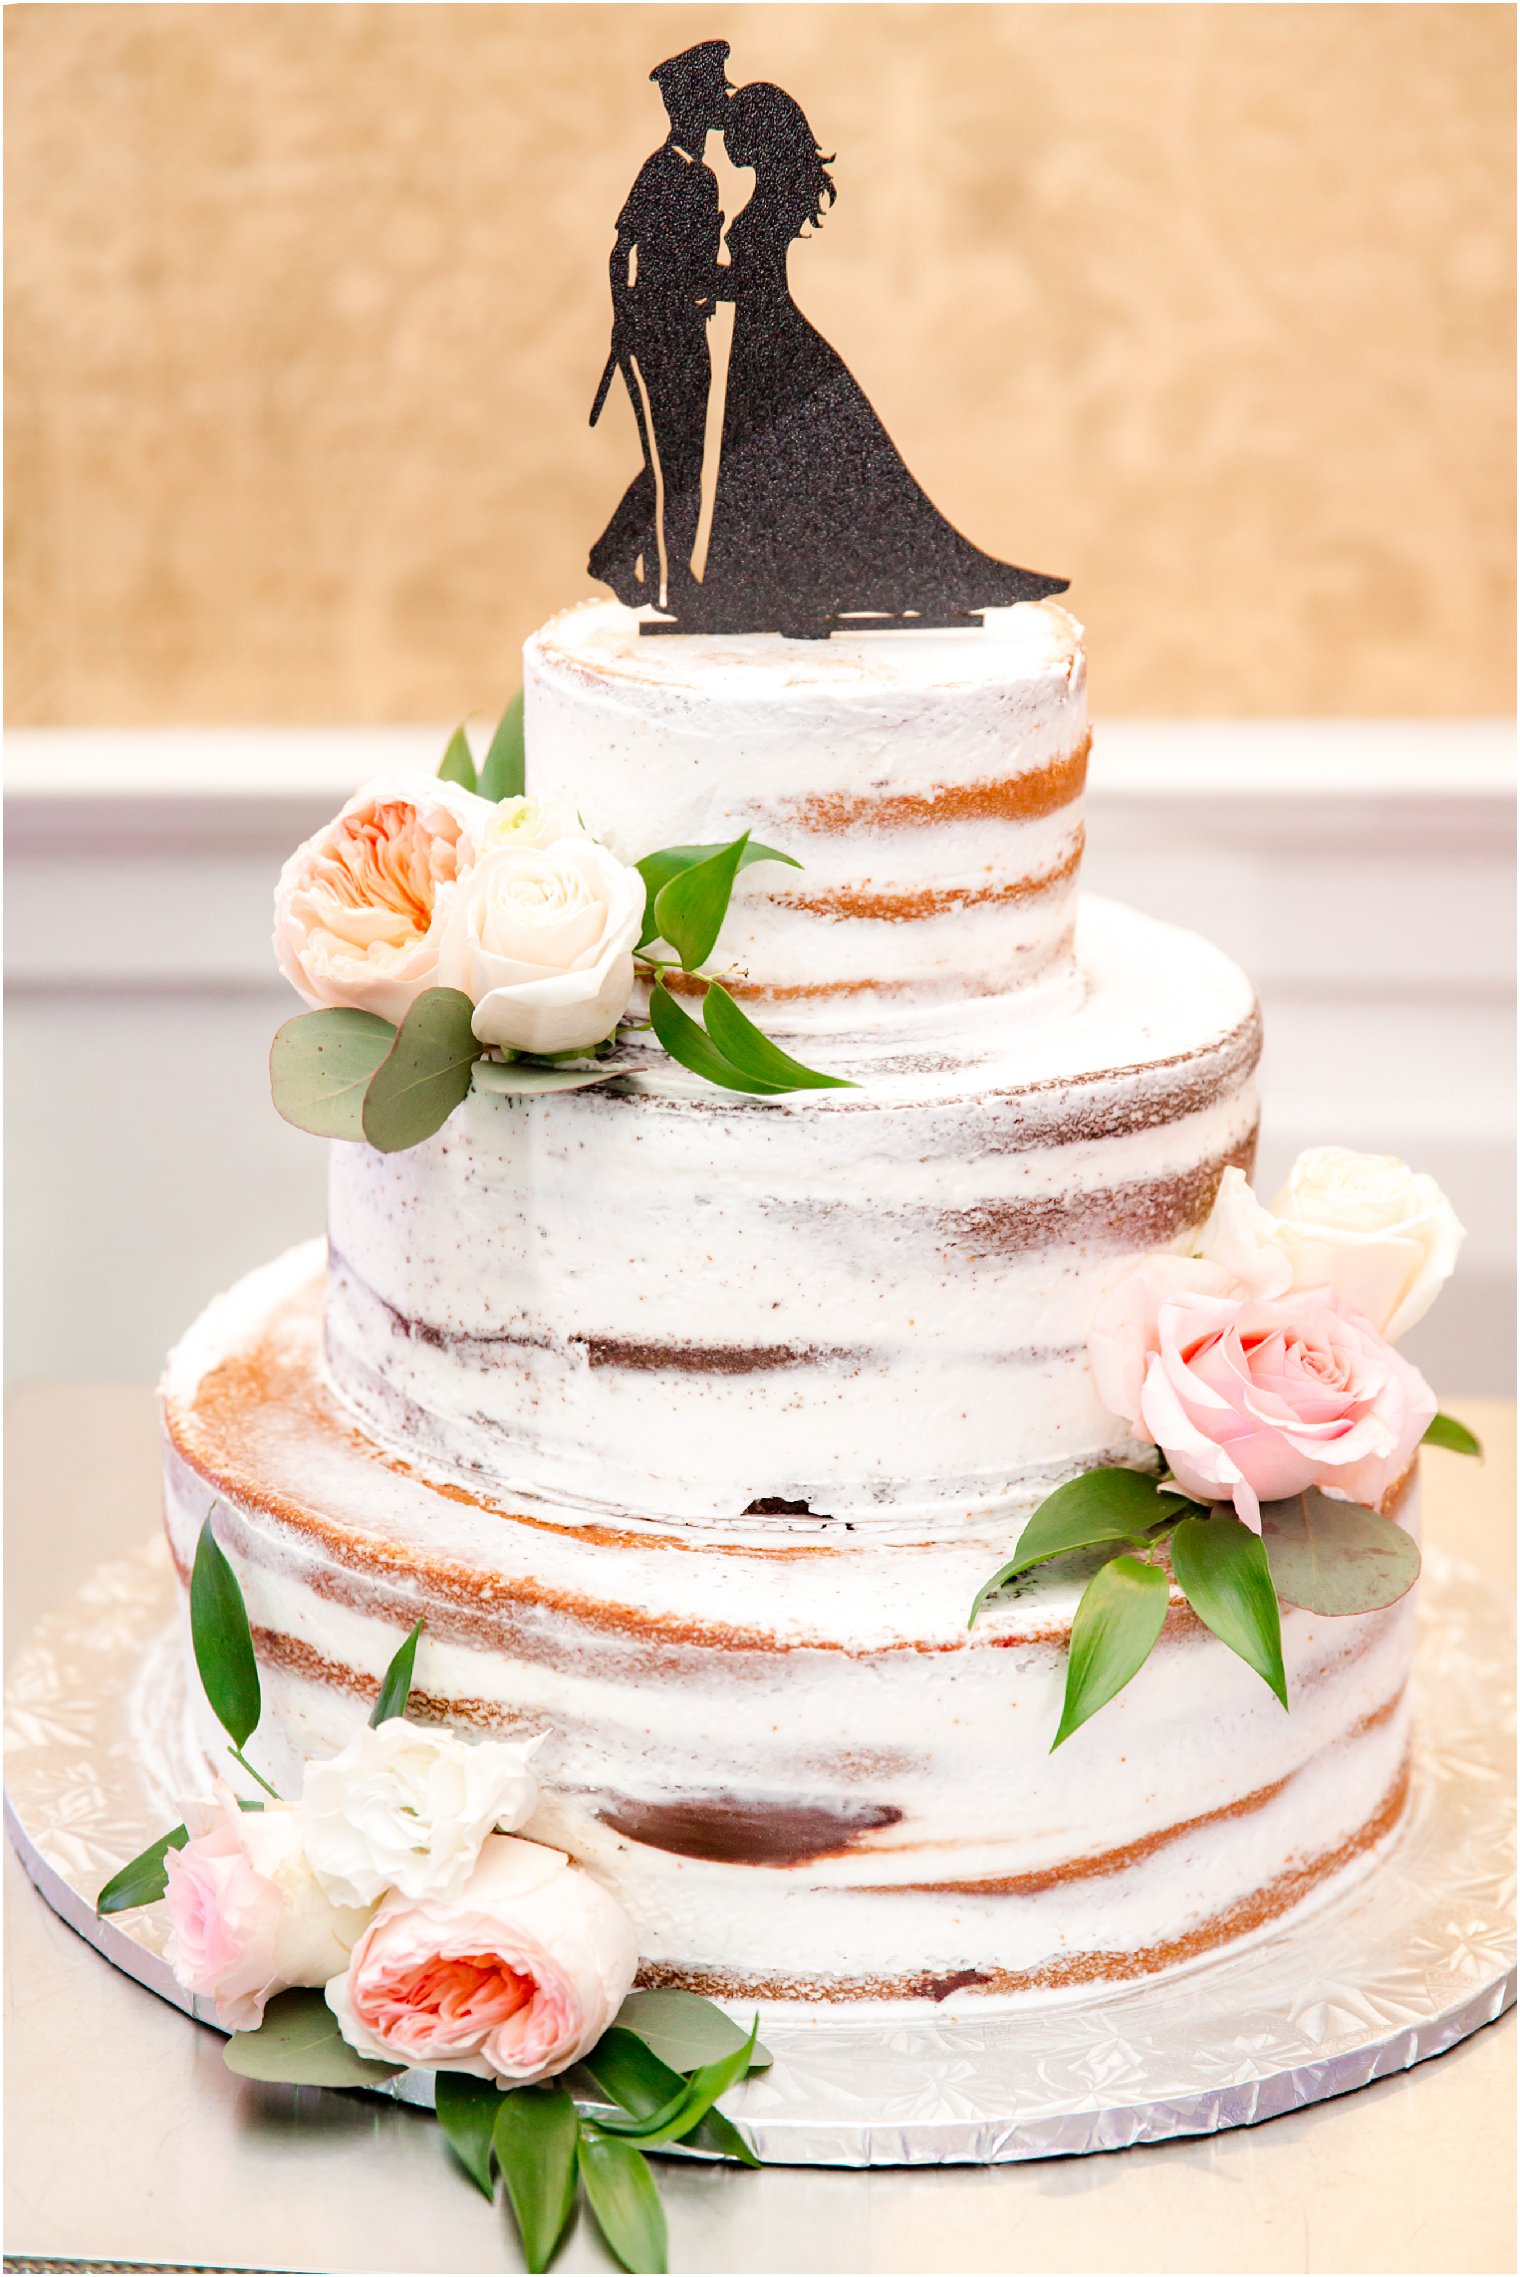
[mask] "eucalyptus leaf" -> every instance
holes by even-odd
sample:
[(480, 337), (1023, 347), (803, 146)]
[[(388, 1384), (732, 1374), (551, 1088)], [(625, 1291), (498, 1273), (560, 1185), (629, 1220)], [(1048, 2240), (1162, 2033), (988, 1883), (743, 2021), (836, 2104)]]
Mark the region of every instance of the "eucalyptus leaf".
[(473, 1068), (482, 1048), (472, 1032), (472, 1002), (462, 991), (434, 987), (420, 993), (407, 1012), (388, 1055), (376, 1071), (368, 1087), (363, 1106), (363, 1136), (380, 1152), (407, 1150), (434, 1134), (469, 1093)]
[(546, 2271), (571, 2214), (575, 2193), (579, 2120), (570, 2095), (559, 2085), (521, 2087), (501, 2097), (492, 2138), (496, 2159), (506, 2182), (527, 2268), (532, 2273)]
[(298, 1014), (280, 1026), (271, 1045), (269, 1065), (272, 1100), (282, 1119), (315, 1136), (338, 1140), (363, 1139), (362, 1110), (367, 1085), (395, 1042), (395, 1026), (371, 1013), (351, 1008), (329, 1008)]
[(615, 1065), (592, 1068), (553, 1067), (524, 1062), (499, 1062), (482, 1059), (475, 1062), (472, 1081), (475, 1091), (496, 1095), (516, 1096), (575, 1090), (604, 1083), (629, 1072), (628, 1067)]
[(298, 1989), (278, 1993), (266, 2006), (263, 2024), (255, 2031), (234, 2033), (223, 2049), (224, 2063), (240, 2076), (262, 2081), (341, 2088), (376, 2085), (406, 2067), (364, 2059), (345, 2042), (320, 1989)]
[(1051, 1753), (1134, 1678), (1157, 1640), (1165, 1621), (1169, 1595), (1167, 1578), (1160, 1568), (1122, 1554), (1103, 1565), (1088, 1586), (1078, 1606), (1073, 1624), (1062, 1715)]
[(209, 1513), (200, 1532), (191, 1577), (189, 1596), (193, 1651), (206, 1700), (236, 1749), (242, 1749), (257, 1726), (261, 1712), (260, 1684), (245, 1602), (235, 1573), (216, 1541)]
[(419, 1619), (388, 1665), (369, 1721), (372, 1728), (387, 1720), (404, 1716), (411, 1691), (418, 1642), (424, 1623)]
[(697, 970), (711, 954), (724, 921), (748, 839), (747, 831), (732, 843), (683, 870), (661, 887), (654, 899), (653, 912), (657, 936), (668, 942), (687, 971)]
[(1312, 1487), (1299, 1495), (1262, 1506), (1262, 1538), (1276, 1594), (1286, 1603), (1331, 1618), (1379, 1610), (1398, 1601), (1412, 1587), (1420, 1572), (1420, 1552), (1414, 1540), (1400, 1525), (1363, 1506), (1329, 1496)]
[(709, 982), (703, 1004), (703, 1016), (707, 1031), (726, 1059), (742, 1073), (766, 1082), (777, 1091), (810, 1088), (856, 1088), (851, 1079), (840, 1078), (809, 1068), (783, 1051), (748, 1019), (725, 988), (716, 982)]
[(582, 2129), (578, 2157), (579, 2170), (591, 2210), (613, 2255), (636, 2277), (665, 2277), (668, 2248), (666, 2221), (653, 2177), (644, 2156), (632, 2145)]
[[(721, 844), (698, 844), (668, 847), (651, 853), (636, 864), (646, 883), (646, 911), (643, 934), (635, 947), (642, 950), (658, 937), (655, 919), (655, 902), (662, 888), (679, 874), (724, 851)], [(773, 861), (798, 869), (803, 866), (796, 858), (747, 838), (738, 866), (740, 872), (760, 862)]]
[(180, 1824), (153, 1843), (115, 1873), (98, 1892), (95, 1908), (97, 1916), (104, 1916), (150, 1904), (163, 1897), (167, 1888), (166, 1860), (169, 1851), (183, 1848), (189, 1839), (187, 1828)]
[(1467, 1456), (1482, 1459), (1481, 1443), (1473, 1432), (1454, 1417), (1438, 1412), (1434, 1417), (1423, 1435), (1422, 1443), (1436, 1446)]
[(1158, 1490), (1154, 1475), (1118, 1466), (1094, 1470), (1064, 1483), (1043, 1500), (1024, 1527), (1012, 1558), (983, 1584), (973, 1603), (967, 1627), (972, 1626), (991, 1593), (1036, 1565), (1069, 1552), (1114, 1543), (1143, 1547), (1180, 1513), (1199, 1507), (1180, 1493)]
[(457, 727), (450, 739), (437, 771), (439, 779), (454, 783), (473, 793), (477, 790), (477, 773), (463, 725)]
[(676, 1004), (662, 981), (656, 981), (650, 992), (650, 1018), (657, 1039), (673, 1059), (715, 1086), (745, 1093), (772, 1096), (783, 1087), (745, 1076), (722, 1055), (703, 1028)]
[(1266, 1682), (1286, 1710), (1288, 1703), (1278, 1602), (1263, 1542), (1227, 1506), (1216, 1506), (1208, 1516), (1184, 1517), (1170, 1537), (1173, 1574), (1191, 1606), (1208, 1628)]
[[(677, 1987), (633, 1991), (623, 2002), (613, 2026), (637, 2035), (668, 2067), (683, 2073), (726, 2056), (747, 2042), (747, 2032), (710, 2000)], [(751, 2051), (749, 2069), (769, 2068), (773, 2057), (758, 2041)]]
[(512, 698), (501, 716), (479, 773), (478, 787), (480, 795), (493, 802), (525, 794), (524, 696), (520, 689)]

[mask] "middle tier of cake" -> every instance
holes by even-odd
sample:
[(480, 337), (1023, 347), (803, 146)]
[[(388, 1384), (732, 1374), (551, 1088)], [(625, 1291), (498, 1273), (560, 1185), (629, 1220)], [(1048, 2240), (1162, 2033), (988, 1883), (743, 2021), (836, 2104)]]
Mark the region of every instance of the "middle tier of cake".
[(475, 1094), (428, 1143), (389, 1157), (357, 1143), (333, 1146), (324, 1355), (331, 1385), (363, 1428), (406, 1456), (515, 1495), (678, 1523), (789, 1515), (805, 1528), (956, 1525), (970, 1511), (1027, 1510), (1056, 1481), (1100, 1461), (1144, 1458), (1095, 1397), (1084, 1341), (1098, 1303), (1136, 1253), (1173, 1247), (1201, 1226), (1227, 1164), (1251, 1165), (1259, 1024), (1251, 984), (1230, 960), (1194, 934), (1089, 898), (1077, 933), (1078, 1005), (1041, 1018), (1011, 996), (958, 1006), (934, 1039), (840, 1034), (836, 1066), (861, 1088), (761, 1100), (717, 1091), (654, 1055), (612, 1088), (517, 1100)]

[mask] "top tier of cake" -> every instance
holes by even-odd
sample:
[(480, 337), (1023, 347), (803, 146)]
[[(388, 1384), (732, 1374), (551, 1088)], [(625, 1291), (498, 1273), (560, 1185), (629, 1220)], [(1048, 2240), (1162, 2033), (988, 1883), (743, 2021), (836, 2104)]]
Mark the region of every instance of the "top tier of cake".
[(588, 827), (630, 861), (662, 845), (728, 842), (744, 830), (798, 859), (802, 870), (760, 864), (740, 877), (720, 948), (771, 1031), (899, 1025), (942, 1015), (948, 1001), (1022, 994), (1043, 1012), (1076, 1000), (1072, 943), (1088, 736), (1080, 626), (1053, 602), (991, 612), (982, 631), (842, 634), (815, 644), (772, 637), (641, 637), (638, 618), (614, 602), (587, 602), (555, 617), (525, 646), (525, 700), (531, 789), (577, 806)]

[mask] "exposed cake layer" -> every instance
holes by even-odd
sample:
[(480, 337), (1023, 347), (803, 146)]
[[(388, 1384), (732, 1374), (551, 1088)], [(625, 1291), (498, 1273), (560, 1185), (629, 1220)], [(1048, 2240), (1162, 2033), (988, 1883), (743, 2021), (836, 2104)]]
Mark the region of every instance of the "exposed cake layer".
[(1054, 602), (990, 612), (982, 632), (848, 633), (812, 644), (774, 636), (641, 638), (637, 617), (614, 602), (593, 601), (561, 613), (527, 642), (524, 669), (531, 790), (566, 802), (626, 860), (668, 844), (729, 842), (743, 830), (797, 858), (803, 871), (762, 864), (741, 876), (721, 945), (772, 1030), (927, 1015), (950, 998), (1035, 986), (1052, 1002), (1068, 997), (1087, 741), (1081, 628)]
[(183, 1579), (209, 1504), (250, 1606), (266, 1706), (253, 1757), (281, 1785), (294, 1784), (302, 1758), (334, 1749), (363, 1721), (388, 1660), (413, 1620), (424, 1619), (412, 1712), (479, 1733), (549, 1731), (540, 1762), (550, 1792), (532, 1832), (565, 1845), (615, 1888), (634, 1916), (648, 1980), (777, 1998), (836, 1999), (1030, 1993), (1125, 1980), (1202, 1956), (1337, 1884), (1393, 1831), (1405, 1797), (1414, 1601), (1356, 1620), (1284, 1613), (1292, 1714), (1177, 1601), (1159, 1646), (1135, 1682), (1052, 1757), (1077, 1577), (1046, 1573), (965, 1629), (973, 1591), (1010, 1548), (1020, 1521), (979, 1513), (950, 1539), (799, 1534), (796, 1521), (754, 1519), (741, 1532), (623, 1523), (489, 1497), (409, 1466), (353, 1430), (324, 1387), (318, 1363), (319, 1244), (258, 1273), (211, 1307), (172, 1359), (165, 1389), (168, 1534)]
[(1251, 987), (1237, 967), (1201, 939), (1109, 903), (1084, 904), (1080, 1007), (1061, 1020), (1021, 1022), (1012, 1000), (979, 1005), (918, 1054), (857, 1053), (862, 1089), (757, 1100), (717, 1091), (661, 1059), (626, 1084), (532, 1101), (475, 1096), (425, 1146), (387, 1157), (356, 1143), (333, 1147), (326, 1357), (333, 1383), (366, 1429), (421, 1460), (586, 1509), (673, 1519), (738, 1519), (751, 1504), (793, 1503), (842, 1523), (960, 1524), (968, 1509), (1029, 1504), (1035, 1489), (1128, 1448), (1093, 1389), (1083, 1340), (1098, 1303), (1135, 1254), (1185, 1240), (1205, 1219), (1225, 1165), (1249, 1165), (1256, 1124), (1257, 1017)]

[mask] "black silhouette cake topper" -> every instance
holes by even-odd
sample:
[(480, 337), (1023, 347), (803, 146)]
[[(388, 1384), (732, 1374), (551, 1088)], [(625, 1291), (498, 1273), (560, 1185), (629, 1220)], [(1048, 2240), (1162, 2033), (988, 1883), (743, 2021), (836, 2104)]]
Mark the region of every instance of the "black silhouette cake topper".
[[(589, 571), (631, 607), (650, 604), (664, 613), (643, 623), (643, 632), (775, 632), (821, 639), (836, 629), (980, 624), (980, 611), (1062, 592), (1068, 581), (1012, 566), (979, 550), (945, 519), (914, 480), (858, 382), (793, 301), (787, 272), (791, 245), (821, 224), (836, 195), (829, 165), (801, 108), (782, 88), (763, 82), (732, 88), (727, 75), (728, 41), (708, 40), (664, 61), (650, 75), (668, 111), (669, 135), (642, 167), (619, 216), (611, 261), (612, 345), (590, 415), (595, 427), (617, 375), (627, 387), (644, 460), (591, 553)], [(707, 326), (719, 301), (732, 301), (734, 320), (708, 547), (700, 579), (692, 569), (700, 519), (712, 368)], [(717, 180), (703, 156), (711, 132), (721, 132), (730, 163), (755, 173), (754, 193), (725, 234)]]

